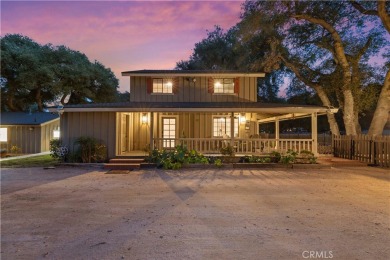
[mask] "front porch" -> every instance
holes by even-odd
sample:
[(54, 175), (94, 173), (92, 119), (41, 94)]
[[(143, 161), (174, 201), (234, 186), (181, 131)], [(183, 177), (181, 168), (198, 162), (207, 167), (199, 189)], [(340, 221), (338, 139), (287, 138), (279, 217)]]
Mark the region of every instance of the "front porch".
[(153, 148), (161, 150), (164, 149), (168, 149), (177, 145), (185, 145), (190, 150), (195, 150), (204, 154), (220, 154), (220, 149), (226, 147), (229, 145), (233, 147), (235, 153), (240, 155), (267, 154), (273, 152), (273, 151), (284, 152), (290, 149), (299, 152), (304, 150), (313, 151), (313, 139), (265, 139), (256, 137), (247, 139), (241, 138), (176, 138), (155, 138)]
[[(154, 149), (172, 149), (178, 145), (184, 145), (190, 150), (194, 150), (207, 155), (221, 155), (221, 148), (232, 146), (236, 156), (269, 154), (274, 151), (282, 153), (291, 150), (298, 152), (305, 150), (318, 154), (317, 116), (327, 114), (329, 110), (317, 107), (311, 108), (302, 107), (285, 109), (278, 107), (262, 111), (244, 109), (233, 112), (227, 112), (226, 109), (213, 112), (204, 112), (205, 108), (198, 112), (178, 112), (178, 108), (168, 112), (117, 112), (117, 119), (117, 156), (144, 156)], [(306, 117), (311, 118), (311, 127), (308, 132), (298, 137), (289, 138), (280, 131), (280, 122), (286, 120), (292, 120)], [(260, 125), (272, 122), (276, 132), (271, 135), (260, 133)], [(285, 111), (290, 111), (296, 113), (282, 113)]]

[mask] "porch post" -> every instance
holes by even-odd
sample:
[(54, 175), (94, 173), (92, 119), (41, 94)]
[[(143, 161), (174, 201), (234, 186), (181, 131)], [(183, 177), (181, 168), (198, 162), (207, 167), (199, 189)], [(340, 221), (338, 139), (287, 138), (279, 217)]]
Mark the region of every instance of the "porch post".
[(230, 143), (231, 147), (235, 146), (234, 145), (234, 114), (232, 111), (231, 116), (231, 123), (230, 136), (230, 140), (231, 138)]
[(318, 155), (318, 137), (317, 118), (317, 114), (316, 112), (311, 114), (311, 128), (312, 142), (312, 152), (314, 155)]
[(154, 128), (154, 113), (152, 112), (150, 112), (150, 138), (149, 137), (150, 143), (150, 150), (151, 152), (154, 148), (154, 140), (153, 136)]
[(279, 125), (279, 119), (280, 118), (276, 117), (275, 122), (275, 131), (276, 147), (275, 145), (276, 150), (279, 150), (279, 138), (280, 138), (279, 134), (280, 130)]

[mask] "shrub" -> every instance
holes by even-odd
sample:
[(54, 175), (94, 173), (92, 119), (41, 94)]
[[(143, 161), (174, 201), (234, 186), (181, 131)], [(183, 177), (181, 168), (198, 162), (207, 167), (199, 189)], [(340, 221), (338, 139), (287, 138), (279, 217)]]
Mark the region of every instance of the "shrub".
[(234, 147), (229, 144), (228, 144), (225, 146), (220, 148), (220, 153), (225, 156), (234, 156), (235, 153), (234, 148)]
[(176, 146), (174, 150), (170, 151), (164, 150), (160, 151), (156, 149), (152, 150), (149, 154), (150, 155), (144, 159), (148, 162), (155, 163), (158, 167), (162, 167), (165, 169), (180, 169), (183, 164), (192, 163), (198, 163), (209, 164), (209, 159), (202, 154), (194, 150), (189, 151), (185, 145), (181, 144), (181, 145)]
[(298, 154), (298, 153), (290, 149), (286, 152), (286, 154), (281, 157), (281, 162), (285, 164), (291, 163), (295, 163), (296, 161), (296, 157)]
[(52, 139), (49, 144), (50, 148), (50, 155), (52, 158), (59, 159), (62, 161), (65, 161), (69, 152), (68, 148), (66, 146), (62, 146), (62, 141), (59, 139)]
[(301, 159), (303, 163), (308, 163), (313, 164), (317, 163), (317, 157), (315, 157), (313, 153), (311, 151), (303, 150), (302, 150), (299, 155), (299, 156)]
[(16, 145), (13, 145), (10, 150), (11, 150), (11, 153), (14, 154), (20, 154), (22, 150), (21, 149), (21, 148)]
[(275, 151), (274, 151), (270, 153), (271, 157), (270, 159), (272, 161), (270, 162), (277, 163), (281, 160), (281, 154), (279, 152)]
[(80, 158), (83, 163), (100, 162), (102, 162), (106, 160), (107, 156), (107, 150), (106, 146), (102, 144), (96, 139), (92, 137), (85, 137), (83, 136), (76, 139), (75, 144), (79, 146), (77, 150), (79, 151), (74, 154), (79, 154)]
[(218, 167), (219, 168), (223, 167), (222, 166), (222, 160), (221, 159), (217, 159), (214, 161), (214, 165)]

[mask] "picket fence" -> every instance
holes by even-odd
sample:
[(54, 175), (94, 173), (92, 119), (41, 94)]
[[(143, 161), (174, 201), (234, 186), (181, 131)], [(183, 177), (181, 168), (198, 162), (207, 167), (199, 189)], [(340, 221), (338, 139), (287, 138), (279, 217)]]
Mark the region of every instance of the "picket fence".
[(346, 158), (346, 159), (357, 160), (368, 164), (377, 165), (383, 167), (390, 167), (390, 136), (377, 136), (359, 135), (355, 136), (349, 135), (340, 135), (342, 136), (333, 135), (332, 144), (333, 142), (333, 153), (335, 157)]

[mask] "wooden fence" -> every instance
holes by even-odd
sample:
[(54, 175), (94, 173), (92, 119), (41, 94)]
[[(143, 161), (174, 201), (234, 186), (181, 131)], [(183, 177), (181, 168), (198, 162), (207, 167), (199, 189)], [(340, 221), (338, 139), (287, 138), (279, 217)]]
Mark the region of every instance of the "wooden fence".
[(333, 135), (333, 153), (335, 157), (344, 158), (354, 160), (358, 160), (369, 164), (378, 165), (382, 167), (390, 167), (390, 136), (376, 136), (374, 137), (366, 135), (359, 135), (355, 136), (347, 135), (339, 136)]

